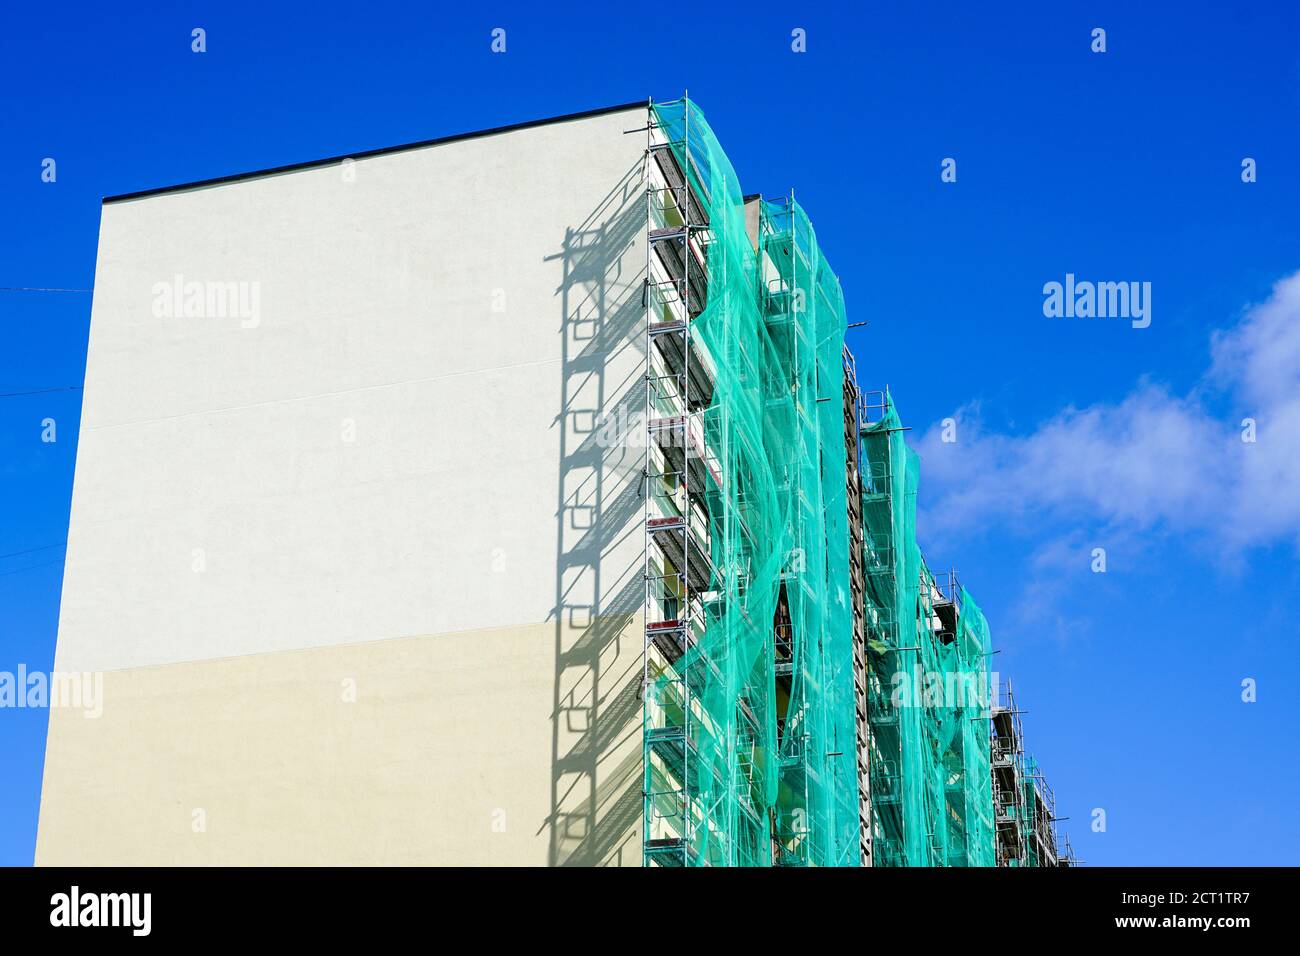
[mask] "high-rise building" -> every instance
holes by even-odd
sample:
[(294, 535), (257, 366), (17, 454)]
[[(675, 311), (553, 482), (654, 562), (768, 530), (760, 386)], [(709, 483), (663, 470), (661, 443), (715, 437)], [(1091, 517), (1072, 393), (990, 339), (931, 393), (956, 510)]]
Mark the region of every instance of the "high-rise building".
[[(38, 864), (377, 863), (596, 865), (992, 865), (1002, 858), (991, 739), (999, 713), (987, 699), (989, 628), (956, 577), (931, 574), (915, 543), (915, 466), (888, 394), (859, 390), (839, 282), (798, 202), (747, 195), (698, 106), (685, 100), (627, 106), (105, 200), (55, 670), (105, 673), (102, 717), (52, 711), (37, 849)], [(955, 676), (975, 697), (896, 697), (897, 674)]]

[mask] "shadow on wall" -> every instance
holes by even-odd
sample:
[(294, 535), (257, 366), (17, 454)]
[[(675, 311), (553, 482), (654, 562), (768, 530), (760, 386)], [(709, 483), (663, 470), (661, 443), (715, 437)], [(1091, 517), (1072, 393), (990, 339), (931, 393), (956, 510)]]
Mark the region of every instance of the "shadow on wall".
[(645, 412), (643, 322), (644, 243), (646, 216), (642, 163), (638, 160), (580, 226), (567, 228), (561, 254), (547, 258), (562, 263), (562, 353), (559, 475), (558, 479), (552, 775), (548, 863), (552, 866), (640, 865), (641, 793), (641, 612), (644, 598), (642, 521), (642, 450), (621, 440), (620, 429), (601, 428), (610, 422), (635, 430)]

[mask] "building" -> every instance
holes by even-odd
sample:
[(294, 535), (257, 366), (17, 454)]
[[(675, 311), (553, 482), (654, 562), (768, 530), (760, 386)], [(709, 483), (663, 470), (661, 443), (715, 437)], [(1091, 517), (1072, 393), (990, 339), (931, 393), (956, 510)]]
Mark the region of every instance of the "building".
[(1024, 751), (1020, 713), (1009, 681), (1004, 702), (994, 705), (991, 712), (993, 733), (991, 745), (994, 805), (996, 817), (996, 853), (998, 866), (1070, 866), (1076, 863), (1068, 839), (1058, 834), (1054, 793), (1034, 758)]
[(993, 816), (989, 754), (989, 629), (982, 613), (952, 572), (934, 574), (924, 561), (916, 537), (916, 503), (919, 461), (903, 440), (903, 427), (887, 391), (864, 408), (862, 435), (866, 465), (862, 482), (869, 616), (869, 700), (872, 732), (871, 772), (877, 866), (988, 866), (994, 863)]
[(863, 819), (869, 818), (869, 794), (860, 790), (859, 724), (855, 707), (854, 604), (850, 596), (849, 461), (855, 455), (856, 433), (846, 445), (845, 310), (838, 280), (822, 254), (807, 216), (791, 196), (776, 202), (742, 194), (735, 172), (697, 107), (681, 101), (653, 107), (648, 141), (650, 214), (647, 348), (646, 675), (644, 749), (646, 862), (661, 865), (860, 865)]
[(990, 865), (997, 860), (988, 704), (881, 704), (889, 674), (918, 667), (975, 680), (987, 674), (988, 625), (963, 589), (926, 569), (915, 543), (915, 470), (889, 399), (861, 392), (846, 348), (844, 297), (801, 206), (746, 194), (698, 107), (683, 101), (625, 107), (105, 200), (55, 669), (105, 672), (103, 717), (52, 711), (37, 849), (38, 864), (113, 864)]
[(888, 391), (864, 394), (860, 407), (862, 469), (860, 479), (866, 586), (870, 783), (875, 866), (1054, 866), (1074, 863), (1069, 850), (1058, 853), (1054, 796), (1036, 762), (1024, 753), (1020, 718), (1008, 680), (1005, 700), (988, 664), (992, 653), (988, 620), (953, 571), (935, 572), (926, 563), (916, 538), (916, 503), (920, 464), (902, 437), (905, 430)]

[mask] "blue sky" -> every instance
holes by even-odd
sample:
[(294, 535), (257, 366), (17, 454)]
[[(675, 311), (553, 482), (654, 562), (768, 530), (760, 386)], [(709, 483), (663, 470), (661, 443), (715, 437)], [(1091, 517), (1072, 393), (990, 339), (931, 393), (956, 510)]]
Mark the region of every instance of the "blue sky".
[[(1284, 282), (1300, 270), (1300, 54), (1295, 43), (1300, 16), (1286, 4), (1047, 4), (899, 3), (842, 10), (761, 3), (697, 8), (477, 4), (448, 11), (428, 4), (221, 4), (44, 7), (11, 3), (0, 16), (0, 287), (91, 288), (102, 196), (689, 91), (706, 112), (748, 190), (780, 195), (793, 187), (842, 279), (852, 319), (871, 323), (850, 333), (864, 387), (890, 386), (922, 457), (921, 536), (932, 566), (954, 566), (991, 619), (999, 672), (1014, 679), (1029, 741), (1053, 784), (1077, 852), (1090, 864), (1277, 864), (1294, 862), (1300, 841), (1295, 750), (1300, 652), (1291, 615), (1300, 587), (1300, 282)], [(89, 295), (0, 291), (0, 671), (52, 666), (80, 403), (76, 389), (83, 381)], [(44, 711), (0, 709), (0, 864), (32, 861), (46, 723)], [(1045, 318), (1042, 287), (1071, 273), (1085, 280), (1151, 282), (1151, 327), (1113, 319)], [(208, 52), (190, 52), (190, 29), (207, 29)], [(492, 28), (507, 29), (507, 53), (489, 52)], [(1257, 442), (1240, 441), (1242, 418), (1257, 419)], [(1257, 160), (1258, 182), (1241, 182), (1242, 158)], [(1106, 29), (1107, 52), (1090, 52), (1092, 28)], [(1242, 679), (1257, 680), (1258, 702), (1241, 702)], [(957, 160), (957, 182), (940, 182), (940, 162)], [(793, 28), (807, 30), (807, 53), (791, 52)], [(57, 181), (41, 182), (43, 158), (56, 159)], [(1096, 547), (1106, 548), (1106, 573), (1089, 570)], [(44, 418), (55, 419), (57, 442), (40, 441)], [(957, 442), (941, 441), (942, 419), (955, 420)], [(1106, 832), (1090, 828), (1094, 807), (1106, 810)]]

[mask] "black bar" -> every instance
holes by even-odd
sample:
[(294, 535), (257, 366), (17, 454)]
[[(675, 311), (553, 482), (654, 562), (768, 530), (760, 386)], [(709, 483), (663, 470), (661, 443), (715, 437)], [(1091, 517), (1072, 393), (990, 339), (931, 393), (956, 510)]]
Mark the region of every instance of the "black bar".
[[(647, 933), (678, 934), (696, 919), (702, 929), (748, 913), (755, 921), (752, 934), (785, 932), (765, 923), (759, 893), (815, 893), (815, 903), (782, 944), (812, 949), (821, 935), (870, 951), (887, 939), (924, 952), (948, 947), (975, 952), (997, 946), (997, 940), (1032, 949), (1050, 941), (1074, 949), (1076, 939), (1101, 935), (1182, 943), (1195, 936), (1230, 945), (1255, 929), (1278, 938), (1293, 927), (1296, 869), (1196, 868), (1084, 868), (1070, 869), (840, 869), (696, 871), (619, 870), (331, 868), (53, 868), (0, 870), (0, 912), (7, 941), (29, 936), (131, 939), (143, 926), (143, 895), (117, 927), (53, 926), (68, 915), (74, 885), (85, 913), (87, 894), (149, 893), (148, 937), (172, 941), (243, 942), (281, 935), (299, 942), (370, 941), (435, 930), (480, 946), (513, 929), (524, 932), (532, 947), (576, 946), (598, 954), (615, 946), (644, 945)], [(646, 894), (673, 893), (694, 901), (663, 923), (644, 924), (638, 901)], [(1210, 927), (1178, 925), (1178, 920), (1210, 920)], [(1244, 919), (1250, 925), (1214, 925), (1224, 919)]]

